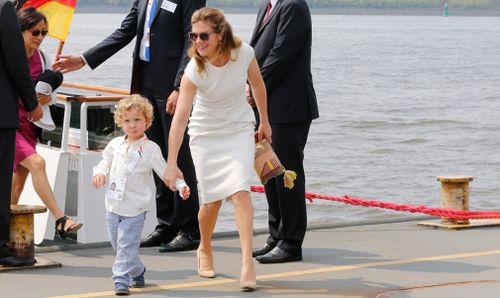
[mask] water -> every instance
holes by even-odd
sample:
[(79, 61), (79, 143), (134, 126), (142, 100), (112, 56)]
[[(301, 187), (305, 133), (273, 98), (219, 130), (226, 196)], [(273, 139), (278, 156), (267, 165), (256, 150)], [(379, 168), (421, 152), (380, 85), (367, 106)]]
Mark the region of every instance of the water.
[[(500, 160), (499, 153), (500, 143), (500, 58), (497, 53), (500, 46), (500, 19), (493, 17), (381, 16), (313, 15), (313, 75), (320, 108), (321, 118), (313, 122), (305, 155), (308, 191), (326, 195), (359, 197), (408, 204), (438, 207), (440, 202), (438, 175), (461, 174), (475, 176), (471, 186), (471, 210), (499, 210)], [(68, 53), (80, 53), (106, 36), (120, 25), (123, 15), (76, 14), (63, 52)], [(369, 208), (348, 206), (339, 203), (316, 200), (313, 204), (308, 204), (308, 223), (344, 223), (365, 220), (409, 216), (405, 213)], [(124, 88), (128, 88), (130, 82), (132, 43), (94, 71), (86, 69), (65, 76), (66, 80)], [(234, 30), (245, 41), (249, 41), (255, 20), (255, 15), (227, 15)], [(262, 194), (254, 194), (256, 222), (255, 228), (267, 227), (267, 205)], [(224, 204), (216, 231), (235, 230), (231, 204)], [(43, 47), (54, 54), (56, 42), (47, 38)]]

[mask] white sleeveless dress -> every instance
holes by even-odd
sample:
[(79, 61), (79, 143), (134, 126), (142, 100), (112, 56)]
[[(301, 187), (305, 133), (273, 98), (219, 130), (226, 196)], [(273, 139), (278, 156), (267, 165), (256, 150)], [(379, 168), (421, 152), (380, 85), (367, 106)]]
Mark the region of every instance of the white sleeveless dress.
[(225, 66), (218, 67), (206, 62), (205, 70), (198, 74), (196, 62), (192, 58), (187, 66), (184, 73), (197, 87), (193, 111), (188, 124), (188, 133), (190, 137), (190, 147), (198, 181), (202, 204), (208, 203), (224, 199), (239, 191), (250, 191), (251, 182), (254, 174), (253, 165), (255, 152), (254, 138), (255, 117), (252, 108), (247, 104), (245, 90), (248, 67), (254, 56), (253, 48), (243, 42), (241, 48), (233, 50), (232, 57), (234, 61), (230, 60)]

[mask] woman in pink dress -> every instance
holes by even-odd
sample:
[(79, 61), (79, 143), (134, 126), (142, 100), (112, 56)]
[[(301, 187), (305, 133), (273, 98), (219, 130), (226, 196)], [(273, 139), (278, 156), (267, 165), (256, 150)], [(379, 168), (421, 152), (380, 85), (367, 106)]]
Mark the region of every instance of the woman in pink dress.
[[(73, 232), (81, 228), (82, 224), (74, 221), (65, 216), (63, 212), (57, 204), (55, 197), (48, 180), (45, 168), (45, 160), (36, 151), (37, 140), (41, 130), (31, 122), (24, 108), (23, 103), (19, 99), (19, 111), (20, 125), (16, 132), (16, 141), (13, 182), (12, 187), (11, 204), (17, 204), (26, 182), (27, 177), (31, 172), (34, 188), (38, 195), (49, 210), (56, 220), (56, 232), (61, 238), (65, 239), (68, 233)], [(19, 22), (24, 40), (26, 52), (29, 60), (31, 78), (35, 83), (40, 75), (50, 64), (46, 56), (39, 48), (48, 31), (47, 21), (44, 15), (31, 7), (19, 10), (18, 14)], [(54, 94), (50, 95), (45, 95), (38, 93), (38, 100), (42, 105), (52, 103), (55, 98)]]

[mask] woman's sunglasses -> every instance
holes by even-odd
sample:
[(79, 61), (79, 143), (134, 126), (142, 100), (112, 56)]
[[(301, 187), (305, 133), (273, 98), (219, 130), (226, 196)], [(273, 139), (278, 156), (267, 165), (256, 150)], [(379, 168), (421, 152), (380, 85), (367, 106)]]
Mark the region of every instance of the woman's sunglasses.
[(31, 31), (32, 35), (32, 36), (36, 37), (40, 35), (41, 34), (42, 36), (46, 36), (48, 34), (48, 30), (39, 30), (38, 29)]
[(210, 33), (211, 34), (215, 32), (205, 32), (199, 33), (189, 32), (189, 39), (190, 37), (191, 41), (196, 42), (196, 41), (198, 38), (198, 37), (203, 41), (205, 41), (209, 40)]

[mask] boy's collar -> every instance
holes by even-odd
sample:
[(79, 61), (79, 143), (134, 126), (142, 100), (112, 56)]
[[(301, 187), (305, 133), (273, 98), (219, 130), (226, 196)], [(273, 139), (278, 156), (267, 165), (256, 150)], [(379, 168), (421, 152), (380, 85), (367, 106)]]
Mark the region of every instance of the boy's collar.
[[(144, 136), (137, 140), (132, 143), (132, 144), (137, 142), (140, 141), (146, 141), (148, 139), (146, 134), (144, 134)], [(127, 142), (128, 135), (125, 135), (121, 138), (123, 138), (122, 141), (123, 142)]]

